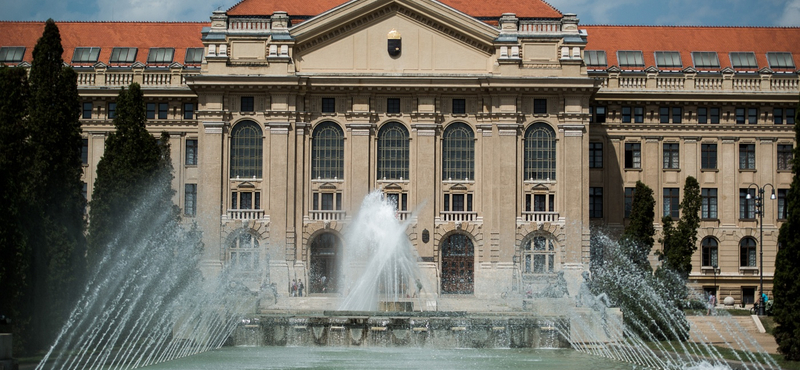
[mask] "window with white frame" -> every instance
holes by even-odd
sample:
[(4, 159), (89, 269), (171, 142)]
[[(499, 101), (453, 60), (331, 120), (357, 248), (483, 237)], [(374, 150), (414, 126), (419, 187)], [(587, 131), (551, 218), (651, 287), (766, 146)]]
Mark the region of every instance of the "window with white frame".
[(230, 266), (236, 270), (241, 271), (250, 271), (258, 269), (259, 265), (259, 243), (256, 237), (247, 231), (241, 231), (233, 238), (228, 247), (227, 255)]
[(522, 251), (523, 267), (523, 272), (537, 274), (552, 273), (555, 269), (555, 245), (553, 235), (535, 235), (527, 240), (523, 245)]

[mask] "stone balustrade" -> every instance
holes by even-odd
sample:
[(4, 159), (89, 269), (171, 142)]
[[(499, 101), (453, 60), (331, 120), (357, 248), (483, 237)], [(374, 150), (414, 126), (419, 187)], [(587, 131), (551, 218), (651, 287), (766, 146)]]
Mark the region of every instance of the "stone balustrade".
[(559, 220), (559, 213), (555, 212), (523, 212), (522, 217), (525, 222), (532, 222), (543, 223), (547, 222), (554, 223)]
[(309, 211), (310, 220), (319, 221), (336, 221), (343, 220), (346, 215), (346, 211), (334, 210), (313, 210)]
[(556, 33), (560, 33), (562, 30), (561, 21), (559, 20), (548, 21), (538, 20), (531, 21), (519, 21), (518, 32), (521, 34), (535, 34)]
[(118, 71), (113, 70), (97, 69), (89, 71), (79, 71), (77, 74), (77, 83), (79, 87), (100, 86), (110, 86), (114, 87), (131, 85), (135, 81), (144, 87), (181, 87), (186, 85), (186, 78), (192, 76), (199, 75), (200, 71), (194, 68), (189, 69), (177, 68), (158, 69), (152, 70), (141, 68), (143, 69), (129, 69)]
[(472, 222), (476, 221), (477, 217), (477, 212), (471, 212), (449, 211), (440, 211), (440, 217), (441, 221), (446, 222)]
[(754, 92), (763, 91), (797, 93), (800, 89), (800, 77), (795, 74), (780, 74), (776, 73), (752, 74), (719, 73), (710, 75), (693, 73), (678, 74), (672, 73), (665, 74), (659, 73), (640, 73), (634, 74), (628, 73), (610, 72), (605, 75), (593, 74), (597, 80), (601, 91), (615, 90), (648, 91), (707, 91)]
[(228, 209), (226, 215), (223, 215), (223, 218), (227, 218), (229, 220), (260, 220), (265, 218), (265, 210), (243, 209)]

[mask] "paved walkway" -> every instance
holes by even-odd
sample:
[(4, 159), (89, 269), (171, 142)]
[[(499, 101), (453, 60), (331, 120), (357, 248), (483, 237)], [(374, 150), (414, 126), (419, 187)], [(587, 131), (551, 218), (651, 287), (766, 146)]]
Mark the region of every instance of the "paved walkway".
[(690, 341), (707, 341), (714, 345), (740, 350), (753, 350), (755, 346), (752, 341), (754, 341), (767, 352), (773, 354), (777, 354), (777, 344), (772, 335), (765, 333), (759, 333), (756, 325), (751, 316), (725, 316), (686, 316), (691, 325)]

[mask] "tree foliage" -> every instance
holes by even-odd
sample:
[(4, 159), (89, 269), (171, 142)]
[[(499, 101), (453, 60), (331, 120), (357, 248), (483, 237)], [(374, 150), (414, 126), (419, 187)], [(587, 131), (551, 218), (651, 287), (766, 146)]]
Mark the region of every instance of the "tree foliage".
[(632, 206), (629, 219), (629, 223), (625, 229), (621, 239), (621, 245), (624, 253), (628, 255), (634, 265), (643, 271), (652, 271), (648, 257), (653, 247), (655, 230), (654, 225), (654, 212), (655, 202), (652, 189), (640, 181), (637, 181), (633, 195)]
[(680, 206), (682, 213), (677, 225), (673, 227), (673, 221), (670, 216), (666, 216), (662, 219), (663, 229), (663, 236), (660, 241), (663, 249), (658, 253), (664, 267), (676, 272), (686, 280), (692, 269), (691, 259), (697, 248), (697, 230), (700, 224), (700, 216), (701, 200), (699, 183), (694, 177), (690, 176), (685, 179), (684, 190), (684, 196)]
[(165, 132), (159, 141), (146, 130), (146, 113), (143, 95), (140, 86), (134, 82), (128, 89), (122, 89), (117, 97), (116, 116), (114, 120), (116, 131), (109, 135), (106, 141), (104, 154), (97, 166), (97, 174), (90, 209), (89, 238), (89, 256), (91, 265), (96, 266), (108, 246), (113, 240), (115, 233), (121, 231), (126, 220), (145, 196), (155, 196), (161, 199), (160, 203), (172, 208), (174, 217), (178, 218), (178, 212), (171, 199), (175, 191), (171, 188), (172, 168), (169, 153), (169, 137)]
[(781, 227), (778, 240), (780, 247), (776, 257), (776, 261), (773, 292), (774, 296), (773, 311), (777, 325), (774, 335), (780, 351), (789, 360), (800, 361), (800, 282), (798, 278), (800, 274), (800, 149), (797, 145), (800, 141), (800, 109), (798, 109), (794, 128), (796, 135), (792, 163), (793, 182), (786, 198), (787, 210), (787, 219)]
[[(14, 258), (10, 260), (3, 259), (4, 272), (8, 263), (20, 262), (13, 267), (13, 272), (3, 276), (3, 284), (17, 280), (16, 287), (23, 290), (14, 292), (20, 300), (17, 306), (14, 330), (21, 334), (14, 339), (18, 351), (33, 351), (49, 345), (57, 329), (66, 318), (84, 274), (85, 221), (83, 216), (85, 201), (82, 192), (81, 134), (79, 96), (77, 90), (77, 75), (72, 69), (63, 65), (61, 40), (58, 28), (52, 20), (48, 20), (41, 37), (34, 48), (30, 77), (25, 82), (24, 75), (14, 69), (5, 69), (3, 73), (2, 103), (3, 149), (4, 183), (3, 196), (17, 198), (9, 201), (10, 212), (3, 216), (15, 219), (4, 224), (5, 236), (14, 240), (8, 245), (4, 245), (4, 254), (13, 250)], [(21, 343), (28, 343), (24, 349), (20, 347)], [(22, 328), (29, 321), (31, 326)]]

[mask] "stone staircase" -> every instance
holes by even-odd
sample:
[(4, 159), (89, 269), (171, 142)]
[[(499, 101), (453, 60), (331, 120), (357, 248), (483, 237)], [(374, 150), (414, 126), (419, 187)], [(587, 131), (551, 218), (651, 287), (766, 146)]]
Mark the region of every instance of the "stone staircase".
[(772, 335), (765, 333), (760, 333), (756, 324), (751, 316), (743, 316), (713, 315), (711, 316), (686, 316), (691, 325), (690, 336), (690, 341), (699, 342), (703, 341), (717, 346), (730, 348), (740, 350), (754, 350), (758, 347), (770, 353), (777, 353), (777, 345)]

